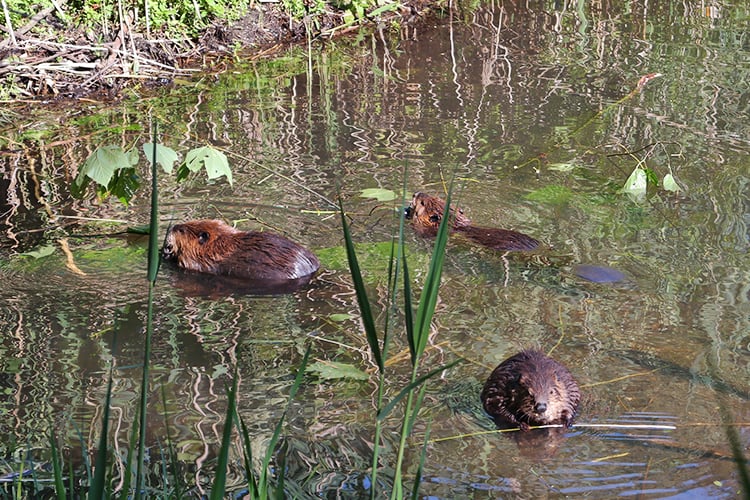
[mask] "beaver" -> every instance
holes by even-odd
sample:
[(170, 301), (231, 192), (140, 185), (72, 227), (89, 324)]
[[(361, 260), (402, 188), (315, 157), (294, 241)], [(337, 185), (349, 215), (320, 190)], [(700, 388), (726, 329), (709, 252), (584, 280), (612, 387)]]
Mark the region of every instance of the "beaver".
[(505, 360), (496, 367), (487, 380), (481, 394), (481, 398), (485, 411), (492, 416), (498, 426), (506, 427), (516, 425), (523, 431), (528, 431), (531, 425), (563, 424), (566, 428), (571, 425), (576, 414), (580, 398), (580, 391), (577, 383), (566, 367), (543, 353), (535, 350), (525, 350)]
[(195, 220), (172, 226), (168, 231), (162, 253), (163, 259), (175, 261), (180, 268), (203, 273), (208, 273), (243, 279), (276, 281), (295, 280), (311, 276), (320, 268), (319, 260), (312, 252), (282, 236), (271, 232), (240, 231), (219, 220)]
[[(501, 251), (526, 251), (536, 249), (540, 243), (535, 239), (522, 233), (510, 230), (494, 228), (489, 228), (472, 225), (471, 220), (463, 214), (463, 210), (457, 207), (451, 207), (450, 212), (452, 220), (452, 231), (462, 233), (470, 240), (489, 248)], [(416, 192), (410, 204), (406, 209), (406, 218), (411, 219), (417, 232), (423, 235), (435, 236), (445, 211), (445, 203), (442, 199), (420, 192)]]

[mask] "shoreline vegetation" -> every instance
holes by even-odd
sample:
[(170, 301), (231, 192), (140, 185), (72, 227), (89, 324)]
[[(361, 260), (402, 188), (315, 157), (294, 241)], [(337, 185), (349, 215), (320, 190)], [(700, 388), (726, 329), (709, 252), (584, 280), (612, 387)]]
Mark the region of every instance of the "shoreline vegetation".
[(197, 73), (215, 70), (228, 60), (269, 57), (288, 45), (325, 40), (369, 26), (396, 25), (414, 22), (428, 12), (442, 7), (442, 1), (418, 0), (352, 0), (345, 2), (334, 0), (238, 0), (150, 0), (134, 3), (124, 1), (95, 3), (84, 0), (3, 0), (0, 24), (0, 101), (7, 102), (46, 99), (82, 99), (103, 100), (116, 99), (122, 90), (131, 86), (157, 86), (168, 85)]

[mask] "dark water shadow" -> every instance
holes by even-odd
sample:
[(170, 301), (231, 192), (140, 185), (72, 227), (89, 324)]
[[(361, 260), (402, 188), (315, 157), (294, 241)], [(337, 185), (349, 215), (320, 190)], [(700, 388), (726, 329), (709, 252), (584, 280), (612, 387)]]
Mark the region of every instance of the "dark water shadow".
[(219, 298), (234, 296), (274, 296), (291, 294), (309, 285), (315, 274), (292, 280), (257, 280), (193, 272), (176, 269), (170, 274), (169, 281), (177, 289), (179, 294), (186, 297)]

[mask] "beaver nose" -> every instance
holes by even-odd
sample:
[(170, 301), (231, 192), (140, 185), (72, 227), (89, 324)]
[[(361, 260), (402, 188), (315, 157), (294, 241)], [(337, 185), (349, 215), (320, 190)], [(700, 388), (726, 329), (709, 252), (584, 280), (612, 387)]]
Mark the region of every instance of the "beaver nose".
[(411, 219), (411, 218), (413, 214), (413, 209), (411, 206), (411, 205), (404, 208), (404, 214), (406, 219)]
[(546, 403), (542, 402), (537, 402), (534, 408), (536, 413), (541, 414), (546, 412), (547, 407)]
[(173, 248), (171, 244), (165, 244), (162, 250), (162, 256), (166, 258), (172, 255), (172, 252)]

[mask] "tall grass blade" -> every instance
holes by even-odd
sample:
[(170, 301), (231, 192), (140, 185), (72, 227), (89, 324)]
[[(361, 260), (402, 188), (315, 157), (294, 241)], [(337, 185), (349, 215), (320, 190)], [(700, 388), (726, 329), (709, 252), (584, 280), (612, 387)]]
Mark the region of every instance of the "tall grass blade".
[[(173, 478), (175, 491), (173, 495), (177, 498), (182, 498), (183, 496), (182, 483), (178, 473), (178, 467), (177, 454), (173, 443), (171, 439), (171, 435), (169, 425), (169, 413), (167, 407), (167, 400), (165, 387), (162, 383), (161, 387), (162, 399), (164, 410), (165, 428), (167, 444), (167, 451), (169, 455), (169, 460), (171, 472)], [(167, 476), (165, 470), (165, 478)]]
[(108, 450), (107, 449), (108, 427), (112, 387), (113, 382), (112, 375), (112, 367), (110, 369), (104, 407), (102, 415), (101, 432), (97, 454), (95, 462), (94, 477), (88, 493), (88, 500), (99, 500), (105, 497), (104, 493), (105, 489)]
[(372, 314), (361, 273), (343, 206), (343, 202), (339, 198), (339, 205), (346, 248), (348, 261), (363, 324), (370, 349), (380, 372), (382, 373), (384, 369), (382, 354), (377, 335), (374, 318)]
[[(268, 474), (273, 454), (281, 434), (286, 415), (291, 405), (302, 382), (311, 350), (311, 345), (308, 345), (302, 361), (296, 375), (295, 380), (291, 388), (286, 407), (282, 416), (277, 423), (270, 441), (263, 461), (259, 481), (260, 498), (264, 499), (268, 497), (268, 489), (269, 481)], [(280, 467), (278, 470), (278, 484), (283, 484), (284, 469)]]
[(210, 500), (220, 500), (224, 498), (225, 491), (229, 449), (231, 445), (231, 438), (234, 419), (236, 412), (237, 378), (237, 367), (235, 364), (232, 385), (228, 392), (228, 404), (220, 449), (213, 483), (210, 496)]
[(441, 366), (417, 378), (406, 386), (384, 407), (381, 410), (377, 417), (378, 420), (384, 420), (398, 403), (405, 397), (409, 395), (411, 391), (418, 387), (426, 381), (444, 370), (449, 369), (463, 360), (457, 359), (449, 363)]
[(423, 474), (425, 460), (427, 452), (427, 447), (429, 440), (431, 425), (428, 423), (425, 433), (423, 444), (419, 458), (420, 458), (418, 466), (415, 475), (414, 483), (412, 489), (411, 500), (417, 500), (419, 497), (419, 490)]
[(278, 477), (277, 484), (275, 492), (275, 498), (278, 500), (283, 500), (286, 498), (284, 490), (285, 475), (284, 471), (286, 470), (286, 456), (284, 456), (281, 461), (278, 467)]
[(449, 230), (453, 223), (450, 216), (451, 190), (449, 190), (445, 204), (444, 215), (441, 221), (436, 238), (429, 269), (425, 281), (416, 315), (416, 325), (414, 342), (416, 359), (421, 357), (429, 336), (430, 325), (436, 306)]
[(416, 362), (416, 347), (415, 342), (413, 309), (411, 283), (404, 247), (402, 244), (401, 249), (402, 254), (401, 257), (403, 267), (404, 287), (404, 313), (405, 327), (412, 365)]
[(159, 263), (158, 204), (157, 169), (156, 165), (157, 159), (157, 121), (154, 121), (152, 135), (152, 164), (151, 172), (152, 176), (151, 189), (151, 203), (150, 226), (148, 254), (148, 272), (147, 276), (149, 282), (155, 282), (158, 271)]
[(139, 500), (144, 489), (143, 478), (143, 471), (145, 455), (145, 445), (148, 389), (151, 343), (153, 328), (153, 313), (154, 291), (159, 264), (158, 213), (157, 158), (156, 144), (157, 140), (157, 125), (154, 121), (152, 144), (153, 142), (151, 171), (152, 177), (151, 208), (149, 233), (148, 264), (148, 277), (149, 285), (146, 332), (141, 387), (140, 402), (138, 410), (139, 422), (138, 434), (139, 438), (137, 465), (135, 483), (135, 500)]
[[(400, 499), (404, 496), (402, 480), (402, 467), (405, 453), (407, 438), (410, 433), (419, 410), (424, 395), (425, 387), (421, 389), (415, 403), (413, 390), (425, 380), (441, 370), (440, 368), (418, 378), (419, 362), (426, 347), (429, 336), (430, 325), (436, 306), (449, 230), (453, 223), (450, 216), (451, 186), (449, 190), (445, 206), (445, 213), (438, 230), (429, 268), (416, 313), (416, 321), (411, 332), (407, 331), (412, 352), (412, 368), (411, 383), (398, 394), (396, 398), (383, 408), (377, 418), (385, 418), (395, 406), (400, 399), (406, 398), (399, 445), (396, 462), (393, 489), (391, 493), (391, 499)], [(411, 307), (410, 301), (405, 298), (405, 304)]]
[(54, 429), (51, 429), (50, 442), (52, 459), (53, 473), (56, 496), (58, 500), (65, 500), (66, 496), (65, 488), (62, 475), (62, 462), (60, 454), (57, 447), (57, 441)]
[(244, 421), (237, 412), (236, 414), (239, 424), (243, 445), (243, 452), (247, 485), (248, 489), (248, 499), (252, 500), (260, 498), (259, 493), (259, 487), (255, 477), (254, 470), (252, 450), (252, 446), (250, 441), (249, 432)]

